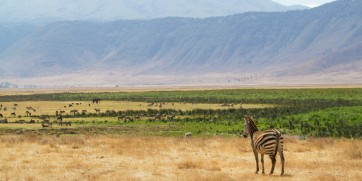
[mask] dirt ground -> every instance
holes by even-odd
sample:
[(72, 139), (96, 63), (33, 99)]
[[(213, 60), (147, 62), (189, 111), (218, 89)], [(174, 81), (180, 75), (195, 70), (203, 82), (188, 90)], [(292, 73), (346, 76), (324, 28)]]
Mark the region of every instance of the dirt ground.
[[(281, 164), (278, 156), (275, 172), (272, 176), (259, 174), (255, 174), (255, 163), (249, 140), (245, 138), (232, 138), (214, 137), (185, 139), (172, 137), (148, 137), (128, 136), (62, 135), (58, 136), (26, 134), (20, 135), (0, 135), (0, 180), (103, 180), (206, 180), (289, 180), (362, 180), (362, 140), (330, 139), (312, 139), (302, 140), (292, 137), (285, 138), (285, 176), (280, 177)], [(266, 174), (270, 171), (270, 160), (266, 156), (265, 165)]]

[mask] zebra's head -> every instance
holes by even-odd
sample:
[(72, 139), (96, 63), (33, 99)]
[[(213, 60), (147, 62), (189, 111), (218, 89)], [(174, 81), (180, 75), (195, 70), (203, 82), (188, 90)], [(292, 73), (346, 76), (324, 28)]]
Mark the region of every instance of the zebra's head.
[(250, 134), (254, 133), (257, 129), (252, 117), (253, 116), (247, 115), (244, 118), (244, 128), (243, 135), (245, 138)]

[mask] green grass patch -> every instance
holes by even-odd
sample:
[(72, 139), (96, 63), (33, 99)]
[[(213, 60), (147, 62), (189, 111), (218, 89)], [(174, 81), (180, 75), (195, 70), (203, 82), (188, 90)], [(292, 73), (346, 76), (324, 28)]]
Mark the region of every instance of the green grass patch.
[[(77, 128), (87, 131), (115, 134), (137, 134), (152, 135), (181, 136), (188, 131), (197, 136), (220, 135), (228, 136), (239, 135), (243, 129), (243, 118), (247, 113), (257, 119), (260, 130), (276, 128), (287, 134), (292, 134), (304, 136), (361, 138), (362, 131), (362, 88), (324, 88), (322, 89), (244, 89), (210, 90), (168, 91), (122, 92), (87, 93), (52, 93), (21, 95), (14, 95), (0, 96), (0, 104), (8, 106), (8, 111), (0, 110), (3, 115), (8, 117), (11, 122), (20, 118), (10, 116), (12, 106), (15, 102), (20, 104), (17, 111), (24, 114), (25, 108), (21, 110), (20, 105), (38, 102), (39, 111), (33, 115), (35, 119), (42, 119), (38, 114), (43, 110), (48, 110), (51, 106), (42, 106), (41, 101), (54, 101), (55, 108), (47, 112), (51, 119), (55, 119), (55, 110), (62, 109), (67, 111), (63, 118), (72, 121)], [(74, 106), (80, 109), (90, 109), (84, 114), (70, 114), (69, 111), (75, 107), (64, 108), (65, 103), (84, 101), (81, 106)], [(141, 117), (141, 120), (125, 123), (117, 120), (119, 116)], [(89, 104), (93, 98), (101, 98), (101, 104)], [(148, 107), (148, 103), (162, 103), (163, 107)], [(154, 120), (154, 115), (168, 115), (159, 120)], [(94, 108), (100, 108), (102, 113), (95, 113)], [(166, 119), (170, 115), (176, 115), (173, 120)], [(123, 107), (120, 101), (127, 102), (127, 106)]]

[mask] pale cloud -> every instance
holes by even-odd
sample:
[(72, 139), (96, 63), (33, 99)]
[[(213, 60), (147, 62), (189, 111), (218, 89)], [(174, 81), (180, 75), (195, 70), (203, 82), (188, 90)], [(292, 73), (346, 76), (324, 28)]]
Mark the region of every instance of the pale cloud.
[(274, 1), (284, 5), (302, 5), (307, 6), (312, 8), (315, 7), (319, 6), (323, 4), (335, 1), (336, 0), (272, 0)]
[(313, 4), (305, 4), (305, 6), (312, 8), (320, 6), (322, 4), (315, 3), (311, 3)]

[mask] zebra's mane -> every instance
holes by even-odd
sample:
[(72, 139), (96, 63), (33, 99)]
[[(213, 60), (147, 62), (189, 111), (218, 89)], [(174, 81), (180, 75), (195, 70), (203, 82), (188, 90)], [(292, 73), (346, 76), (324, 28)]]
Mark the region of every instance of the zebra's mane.
[(251, 128), (252, 126), (253, 130), (258, 131), (258, 130), (257, 126), (255, 122), (252, 118), (252, 116), (245, 116), (245, 117), (248, 122)]

